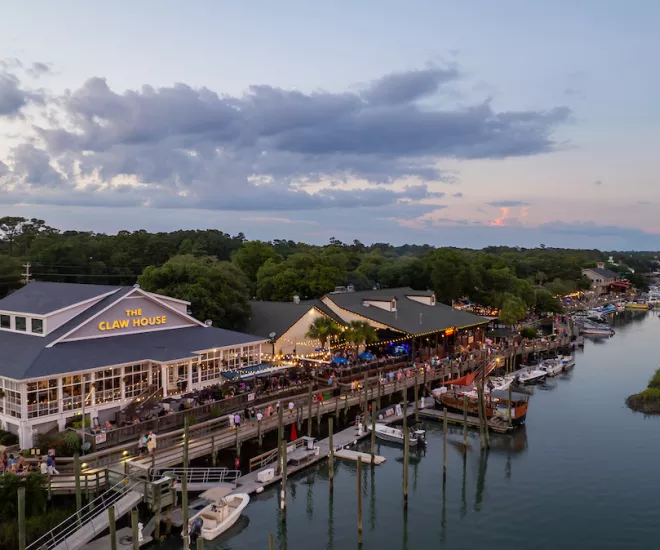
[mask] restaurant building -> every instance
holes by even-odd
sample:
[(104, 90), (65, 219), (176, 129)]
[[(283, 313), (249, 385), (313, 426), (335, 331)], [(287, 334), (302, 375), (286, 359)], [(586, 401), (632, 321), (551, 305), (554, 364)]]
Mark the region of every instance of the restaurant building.
[(267, 339), (213, 327), (188, 315), (188, 302), (144, 291), (137, 286), (131, 287), (43, 282), (33, 282), (0, 300), (0, 422), (3, 429), (18, 435), (21, 448), (33, 446), (35, 434), (64, 429), (68, 422), (81, 419), (83, 405), (89, 423), (102, 425), (138, 398), (161, 391), (164, 396), (223, 382), (222, 373), (261, 364), (262, 346)]
[[(265, 347), (266, 353), (277, 357), (289, 355), (312, 355), (319, 349), (320, 343), (306, 336), (310, 326), (317, 317), (324, 316), (329, 317), (341, 327), (345, 327), (352, 321), (363, 321), (368, 323), (377, 331), (378, 341), (373, 347), (385, 350), (387, 346), (405, 346), (409, 352), (413, 346), (424, 354), (443, 356), (454, 350), (456, 346), (468, 346), (483, 341), (485, 329), (490, 319), (478, 316), (438, 302), (433, 291), (420, 291), (407, 287), (354, 291), (342, 287), (316, 300), (299, 301), (295, 296), (292, 302), (278, 302), (256, 301), (251, 302), (252, 317), (248, 324), (248, 331), (269, 338), (270, 345)], [(333, 350), (343, 345), (339, 343)]]

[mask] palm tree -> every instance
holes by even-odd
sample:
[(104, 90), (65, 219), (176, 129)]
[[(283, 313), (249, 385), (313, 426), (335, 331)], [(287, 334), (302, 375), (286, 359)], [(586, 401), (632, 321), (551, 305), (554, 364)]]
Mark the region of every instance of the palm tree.
[(327, 342), (340, 333), (340, 329), (334, 321), (328, 317), (324, 316), (316, 318), (310, 326), (305, 336), (307, 338), (319, 340), (321, 344), (321, 347), (325, 349)]
[(359, 347), (362, 345), (368, 345), (377, 341), (377, 335), (375, 330), (368, 322), (362, 321), (351, 321), (348, 326), (344, 334), (347, 343), (356, 345), (356, 357), (359, 352)]

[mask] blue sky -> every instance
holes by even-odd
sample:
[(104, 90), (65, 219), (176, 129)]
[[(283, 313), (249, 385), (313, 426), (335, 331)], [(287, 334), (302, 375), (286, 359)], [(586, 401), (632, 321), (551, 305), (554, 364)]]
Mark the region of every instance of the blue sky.
[(122, 229), (166, 230), (213, 227), (254, 238), (288, 238), (321, 243), (331, 238), (481, 247), (492, 244), (575, 246), (627, 249), (660, 249), (660, 224), (656, 221), (660, 195), (656, 179), (660, 169), (660, 72), (656, 69), (660, 43), (660, 3), (640, 0), (633, 5), (612, 1), (330, 2), (321, 4), (300, 1), (260, 2), (117, 2), (93, 5), (82, 1), (8, 3), (0, 25), (0, 215), (40, 216), (57, 227), (112, 232)]

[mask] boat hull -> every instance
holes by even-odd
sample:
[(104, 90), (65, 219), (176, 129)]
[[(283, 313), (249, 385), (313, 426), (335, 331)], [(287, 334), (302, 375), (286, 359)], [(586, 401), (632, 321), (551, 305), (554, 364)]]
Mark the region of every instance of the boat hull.
[[(463, 413), (463, 402), (462, 398), (456, 398), (446, 394), (435, 397), (436, 403), (442, 408), (447, 408), (449, 412)], [(526, 419), (527, 405), (526, 403), (511, 409), (512, 415), (512, 426), (518, 426), (523, 425)], [(508, 409), (502, 412), (501, 408), (495, 407), (489, 402), (486, 407), (486, 415), (488, 419), (495, 417), (501, 417), (505, 416), (508, 421)], [(468, 405), (467, 409), (468, 415), (475, 416), (479, 416), (477, 401), (472, 400), (468, 400)]]
[(196, 519), (201, 518), (203, 522), (201, 533), (201, 537), (206, 540), (213, 540), (231, 528), (237, 521), (240, 517), (243, 510), (250, 501), (249, 495), (242, 493), (228, 496), (222, 502), (213, 502), (201, 510), (188, 521), (191, 527)]

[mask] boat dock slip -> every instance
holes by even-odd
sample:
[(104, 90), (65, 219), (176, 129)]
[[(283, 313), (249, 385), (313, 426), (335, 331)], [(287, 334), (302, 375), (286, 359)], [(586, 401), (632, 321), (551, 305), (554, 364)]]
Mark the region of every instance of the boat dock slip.
[[(335, 452), (335, 458), (339, 458), (356, 462), (357, 462), (359, 458), (361, 462), (365, 464), (371, 464), (371, 455), (367, 453), (359, 452), (345, 449)], [(385, 462), (386, 458), (381, 456), (376, 455), (374, 458), (374, 463), (378, 465)]]
[[(491, 431), (502, 433), (508, 433), (511, 429), (505, 419), (502, 421), (491, 419), (488, 422), (488, 426)], [(435, 409), (424, 409), (419, 411), (420, 418), (430, 419), (442, 422), (444, 417), (442, 411)], [(447, 415), (447, 421), (450, 423), (463, 425), (463, 414), (448, 412)], [(480, 421), (478, 417), (469, 415), (467, 417), (467, 426), (478, 429), (480, 426)]]
[[(129, 527), (125, 527), (116, 531), (117, 549), (120, 550), (133, 550), (132, 533), (132, 529)], [(80, 550), (107, 550), (111, 548), (110, 535), (106, 535), (87, 544)], [(154, 537), (148, 536), (143, 532), (143, 540), (139, 542), (139, 546), (142, 547), (152, 542)]]

